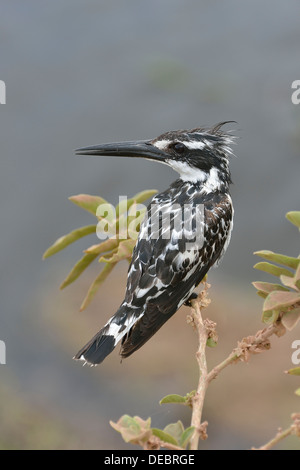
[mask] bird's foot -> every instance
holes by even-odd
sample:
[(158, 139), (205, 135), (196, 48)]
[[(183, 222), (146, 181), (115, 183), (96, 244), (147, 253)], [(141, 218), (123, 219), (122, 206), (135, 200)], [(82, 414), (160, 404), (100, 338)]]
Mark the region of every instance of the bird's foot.
[(191, 301), (196, 299), (198, 298), (198, 294), (195, 292), (193, 293), (192, 293), (188, 300), (184, 302), (184, 305), (189, 307), (193, 306), (191, 304)]

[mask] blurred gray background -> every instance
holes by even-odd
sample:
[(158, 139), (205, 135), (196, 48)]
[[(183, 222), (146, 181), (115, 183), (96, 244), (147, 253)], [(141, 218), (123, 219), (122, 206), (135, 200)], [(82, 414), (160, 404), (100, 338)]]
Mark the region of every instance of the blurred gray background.
[[(250, 283), (265, 276), (253, 270), (255, 250), (268, 249), (296, 256), (299, 252), (299, 233), (285, 218), (286, 211), (299, 210), (300, 105), (291, 104), (291, 83), (299, 78), (300, 6), (298, 1), (179, 0), (128, 1), (66, 0), (43, 2), (36, 0), (1, 0), (0, 5), (0, 79), (6, 82), (8, 103), (0, 105), (1, 177), (1, 295), (0, 338), (7, 346), (7, 365), (0, 365), (0, 448), (74, 448), (105, 449), (128, 448), (109, 426), (109, 419), (115, 421), (124, 413), (152, 418), (153, 426), (161, 427), (180, 418), (188, 426), (190, 412), (167, 405), (158, 405), (159, 398), (169, 393), (186, 393), (197, 386), (197, 370), (193, 355), (198, 343), (191, 328), (185, 325), (186, 308), (176, 315), (140, 352), (120, 364), (117, 351), (100, 367), (90, 369), (72, 361), (72, 357), (118, 307), (123, 295), (126, 279), (126, 263), (115, 271), (86, 312), (79, 313), (79, 305), (100, 267), (94, 265), (73, 285), (61, 292), (59, 285), (87, 245), (98, 242), (94, 237), (79, 242), (46, 261), (42, 261), (42, 254), (58, 237), (77, 227), (95, 222), (92, 216), (70, 203), (67, 197), (80, 193), (98, 194), (116, 204), (119, 195), (132, 195), (146, 188), (165, 189), (176, 176), (169, 168), (151, 162), (74, 156), (74, 148), (111, 141), (152, 138), (168, 130), (212, 125), (223, 120), (236, 120), (231, 126), (238, 138), (231, 164), (234, 185), (232, 191), (235, 207), (235, 225), (231, 245), (221, 267), (210, 275), (212, 303), (207, 314), (219, 324), (219, 347), (208, 352), (210, 365), (224, 358), (242, 336), (254, 333), (260, 326), (261, 302)], [(291, 412), (299, 410), (299, 399), (292, 393), (299, 383), (293, 378), (284, 376), (282, 371), (291, 367), (291, 342), (300, 336), (299, 328), (274, 344), (273, 351), (227, 370), (209, 389), (204, 416), (209, 422), (209, 440), (201, 444), (202, 448), (239, 449), (262, 444), (274, 435), (278, 426), (289, 425)], [(299, 448), (298, 441), (291, 439), (283, 444), (283, 448)]]

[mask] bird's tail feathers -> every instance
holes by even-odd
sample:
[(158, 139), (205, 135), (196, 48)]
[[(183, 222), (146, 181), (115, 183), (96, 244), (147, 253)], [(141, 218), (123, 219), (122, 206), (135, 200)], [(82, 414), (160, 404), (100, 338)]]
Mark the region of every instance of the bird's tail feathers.
[(135, 309), (124, 304), (122, 304), (118, 311), (94, 337), (74, 356), (74, 359), (81, 360), (90, 365), (98, 365), (112, 352), (120, 340), (129, 332), (132, 327), (139, 319), (142, 313), (139, 309)]

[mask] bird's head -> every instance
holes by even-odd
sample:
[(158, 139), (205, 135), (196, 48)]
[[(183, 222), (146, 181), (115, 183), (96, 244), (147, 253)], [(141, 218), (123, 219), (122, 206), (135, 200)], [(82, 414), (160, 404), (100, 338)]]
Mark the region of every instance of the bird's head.
[(229, 168), (229, 158), (232, 153), (231, 148), (234, 138), (231, 134), (222, 130), (222, 126), (231, 121), (227, 121), (218, 124), (212, 128), (208, 129), (204, 128), (198, 128), (187, 130), (169, 131), (152, 140), (147, 140), (104, 144), (80, 149), (75, 152), (79, 155), (104, 156), (116, 156), (139, 157), (157, 161), (166, 164), (179, 173), (181, 180), (193, 183), (199, 183), (206, 187), (207, 192), (214, 191), (228, 186), (231, 182), (231, 178)]

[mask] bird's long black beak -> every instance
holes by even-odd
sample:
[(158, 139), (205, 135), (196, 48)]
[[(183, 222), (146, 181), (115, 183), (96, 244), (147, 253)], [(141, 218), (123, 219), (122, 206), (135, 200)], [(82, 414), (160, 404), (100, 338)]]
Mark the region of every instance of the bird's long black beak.
[(78, 149), (76, 151), (76, 155), (103, 156), (133, 157), (138, 157), (145, 158), (151, 160), (155, 160), (163, 162), (168, 158), (168, 154), (167, 154), (155, 146), (153, 145), (151, 141), (127, 141), (129, 142), (109, 143), (103, 144), (95, 146)]

